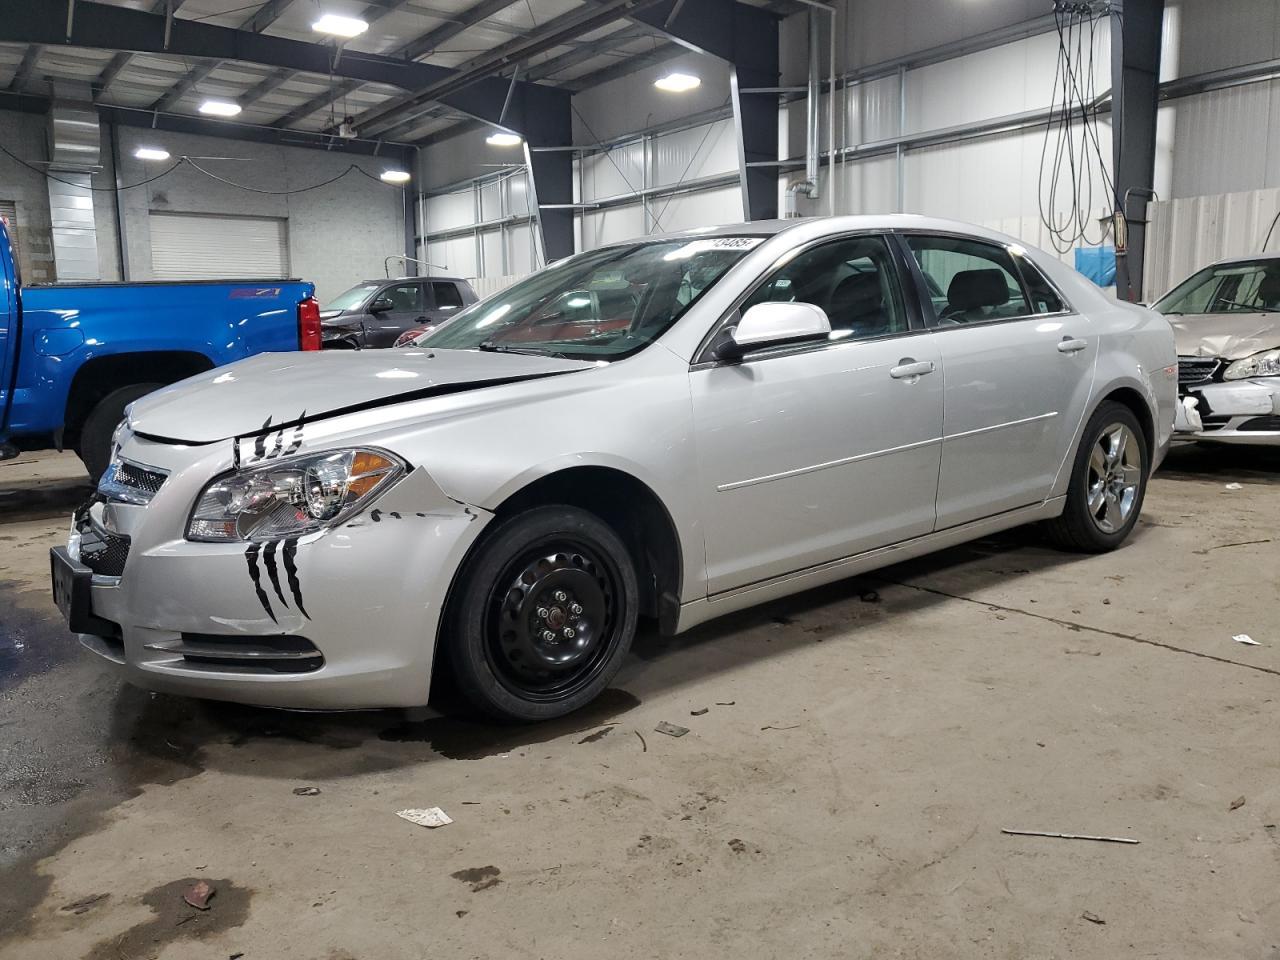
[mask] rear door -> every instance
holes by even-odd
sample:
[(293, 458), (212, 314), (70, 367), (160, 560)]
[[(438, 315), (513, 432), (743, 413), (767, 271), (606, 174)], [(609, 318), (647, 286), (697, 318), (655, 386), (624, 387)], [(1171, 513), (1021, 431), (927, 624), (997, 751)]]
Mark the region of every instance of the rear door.
[(914, 263), (942, 359), (945, 394), (943, 440), (937, 506), (937, 527), (943, 529), (1045, 500), (1066, 456), (1088, 399), (1098, 347), (1098, 336), (1086, 317), (1073, 312), (1019, 248), (959, 235), (910, 233), (903, 235)]
[(18, 280), (15, 253), (8, 234), (8, 224), (0, 218), (0, 437), (3, 436), (12, 389), (14, 356), (18, 339)]
[(420, 281), (407, 280), (383, 288), (374, 298), (367, 310), (368, 314), (364, 322), (364, 347), (391, 347), (400, 334), (425, 322), (422, 285)]
[(453, 316), (465, 305), (462, 293), (454, 281), (432, 281), (426, 284), (426, 323), (439, 324)]

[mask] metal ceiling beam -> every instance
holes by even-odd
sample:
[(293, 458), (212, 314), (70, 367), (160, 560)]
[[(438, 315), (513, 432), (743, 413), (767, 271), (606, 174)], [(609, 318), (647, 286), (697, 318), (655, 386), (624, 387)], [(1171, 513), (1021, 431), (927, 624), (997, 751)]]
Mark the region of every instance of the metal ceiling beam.
[(217, 69), (222, 65), (222, 61), (216, 61), (201, 65), (191, 70), (177, 83), (164, 94), (150, 105), (149, 109), (168, 112), (184, 97), (190, 92), (198, 88), (198, 84), (204, 81)]
[[(131, 62), (133, 55), (128, 53), (117, 53), (112, 59), (94, 84), (95, 92), (95, 100), (100, 98), (116, 80), (120, 74)], [(185, 0), (154, 0), (150, 9), (151, 14), (168, 16), (175, 14)]]
[(625, 43), (652, 35), (651, 28), (638, 25), (633, 25), (589, 43), (585, 43), (574, 49), (529, 68), (524, 75), (529, 81), (536, 81), (553, 77), (557, 73), (587, 60), (610, 52)]
[(559, 85), (575, 93), (588, 89), (594, 86), (627, 76), (646, 68), (666, 62), (678, 56), (688, 53), (687, 49), (677, 43), (665, 42), (653, 50), (628, 56), (609, 66)]
[(241, 24), (240, 29), (247, 30), (254, 33), (261, 33), (270, 26), (285, 13), (294, 0), (269, 0)]
[[(166, 48), (166, 17), (128, 8), (88, 2), (77, 3), (72, 33), (68, 39), (65, 6), (57, 3), (33, 3), (28, 0), (0, 0), (0, 42), (35, 43), (51, 46), (70, 46), (207, 60), (236, 61), (266, 66), (391, 85), (410, 92), (449, 84), (449, 90), (436, 98), (463, 113), (496, 123), (510, 86), (506, 81), (482, 75), (466, 77), (464, 83), (455, 83), (459, 72), (442, 67), (367, 54), (345, 56), (334, 65), (328, 46), (186, 20), (174, 20)], [(521, 81), (517, 93), (540, 89)]]
[(500, 45), (459, 67), (451, 79), (427, 86), (419, 92), (398, 98), (366, 112), (356, 119), (356, 126), (368, 134), (400, 126), (421, 112), (420, 108), (434, 101), (448, 102), (449, 96), (511, 64), (561, 44), (570, 39), (608, 24), (635, 11), (653, 6), (662, 0), (602, 0), (594, 6), (576, 9), (547, 22), (526, 36)]
[(27, 48), (21, 61), (9, 86), (9, 90), (21, 91), (27, 84), (35, 67), (43, 48), (37, 44), (31, 44)]

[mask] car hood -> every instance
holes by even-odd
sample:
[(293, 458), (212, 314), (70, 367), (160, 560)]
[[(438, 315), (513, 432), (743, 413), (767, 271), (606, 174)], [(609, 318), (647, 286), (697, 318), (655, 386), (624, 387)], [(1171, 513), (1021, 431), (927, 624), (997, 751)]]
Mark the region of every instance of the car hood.
[(375, 407), (592, 369), (596, 363), (513, 354), (431, 350), (306, 352), (263, 354), (199, 375), (146, 396), (132, 404), (128, 419), (131, 430), (154, 438), (187, 443), (206, 443), (318, 420)]
[(1215, 313), (1196, 315), (1173, 315), (1167, 317), (1175, 332), (1178, 356), (1215, 357), (1231, 360), (1242, 359), (1258, 352), (1280, 347), (1280, 313), (1251, 313), (1231, 314)]

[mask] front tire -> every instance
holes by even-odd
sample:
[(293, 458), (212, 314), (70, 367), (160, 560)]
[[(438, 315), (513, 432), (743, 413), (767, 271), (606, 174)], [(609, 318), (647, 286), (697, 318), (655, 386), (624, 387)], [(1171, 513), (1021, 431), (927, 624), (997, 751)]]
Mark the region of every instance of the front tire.
[(1131, 409), (1117, 402), (1107, 400), (1097, 409), (1086, 425), (1075, 459), (1063, 514), (1046, 524), (1050, 537), (1060, 547), (1074, 551), (1098, 553), (1113, 550), (1122, 544), (1136, 524), (1144, 499), (1149, 473), (1149, 455), (1145, 431)]
[(585, 706), (603, 691), (619, 669), (634, 637), (639, 607), (637, 574), (624, 542), (608, 525), (591, 513), (569, 506), (546, 506), (528, 510), (501, 521), (486, 535), (461, 571), (446, 613), (443, 643), (458, 689), (477, 709), (501, 719), (527, 722), (557, 718)]

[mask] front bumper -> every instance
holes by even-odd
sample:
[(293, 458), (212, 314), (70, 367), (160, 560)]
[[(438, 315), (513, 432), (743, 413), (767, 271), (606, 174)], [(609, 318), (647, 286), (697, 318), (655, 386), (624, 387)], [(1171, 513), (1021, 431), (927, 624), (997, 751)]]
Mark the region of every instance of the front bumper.
[(258, 546), (188, 542), (182, 537), (192, 504), (207, 481), (230, 466), (230, 442), (199, 448), (160, 444), (126, 436), (121, 453), (128, 459), (170, 471), (167, 481), (147, 506), (100, 502), (91, 508), (93, 522), (128, 539), (128, 555), (118, 576), (94, 576), (91, 591), (92, 616), (119, 628), (81, 635), (81, 643), (138, 686), (158, 691), (265, 706), (310, 709), (347, 709), (415, 706), (427, 703), (438, 622), (454, 572), (490, 515), (446, 498), (421, 469), (410, 472), (366, 511), (336, 528), (297, 539)]
[(1176, 439), (1225, 443), (1280, 444), (1280, 378), (1266, 377), (1249, 380), (1208, 383), (1190, 386), (1182, 391), (1175, 425)]

